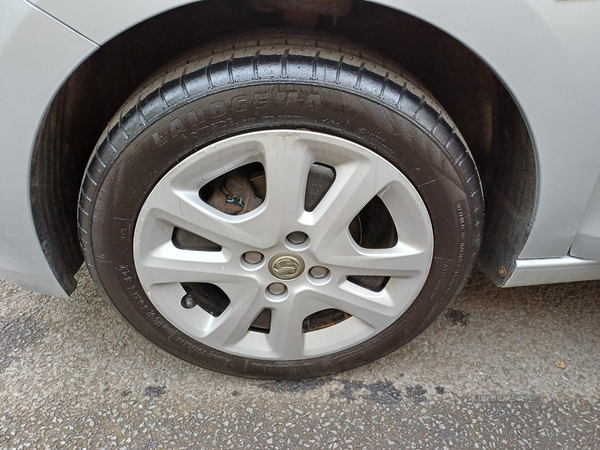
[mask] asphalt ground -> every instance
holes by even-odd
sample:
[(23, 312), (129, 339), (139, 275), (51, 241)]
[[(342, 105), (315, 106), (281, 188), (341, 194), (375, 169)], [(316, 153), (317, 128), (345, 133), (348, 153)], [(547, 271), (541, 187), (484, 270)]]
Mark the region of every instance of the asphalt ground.
[(78, 273), (79, 286), (70, 300), (31, 293), (0, 280), (0, 449), (42, 448), (204, 449), (218, 448), (279, 449), (383, 449), (387, 448), (486, 449), (600, 449), (600, 326), (600, 281), (523, 288), (499, 289), (477, 271), (451, 309), (411, 343), (373, 364), (338, 375), (309, 381), (273, 382), (242, 379), (214, 373), (178, 360), (150, 343), (126, 324), (98, 293), (86, 272)]

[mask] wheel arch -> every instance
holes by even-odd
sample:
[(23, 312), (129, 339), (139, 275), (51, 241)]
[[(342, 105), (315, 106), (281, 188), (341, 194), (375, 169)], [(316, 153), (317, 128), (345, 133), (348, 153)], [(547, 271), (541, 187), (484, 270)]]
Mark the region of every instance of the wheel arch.
[[(269, 27), (287, 27), (280, 13), (260, 13), (248, 5), (231, 0), (207, 0), (194, 3), (183, 1), (172, 3), (185, 4), (147, 19), (140, 10), (141, 22), (110, 39), (75, 70), (64, 83), (49, 106), (34, 147), (31, 168), (31, 190), (32, 210), (38, 238), (46, 245), (44, 252), (56, 277), (67, 291), (74, 290), (73, 276), (83, 261), (78, 244), (76, 214), (79, 187), (87, 161), (102, 130), (122, 104), (144, 79), (177, 54), (225, 34)], [(356, 2), (350, 14), (335, 21), (328, 17), (321, 17), (317, 29), (337, 34), (372, 47), (411, 71), (434, 94), (456, 123), (472, 151), (482, 177), (488, 217), (479, 264), (497, 284), (502, 284), (524, 246), (531, 227), (537, 195), (538, 176), (535, 149), (523, 113), (498, 75), (471, 49), (446, 32), (424, 20), (400, 11), (396, 0), (376, 3)], [(198, 19), (213, 25), (208, 29), (197, 30)], [(505, 267), (504, 277), (499, 275), (499, 267)], [(170, 32), (176, 26), (179, 33)]]

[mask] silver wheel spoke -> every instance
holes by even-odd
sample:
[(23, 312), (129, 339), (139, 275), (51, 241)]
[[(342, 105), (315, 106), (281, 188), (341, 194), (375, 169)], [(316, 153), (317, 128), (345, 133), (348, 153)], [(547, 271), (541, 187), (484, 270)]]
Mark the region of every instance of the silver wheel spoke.
[(245, 249), (250, 245), (260, 248), (266, 248), (276, 243), (276, 234), (270, 233), (266, 221), (244, 216), (231, 216), (216, 210), (203, 202), (196, 192), (184, 191), (178, 191), (171, 189), (163, 189), (155, 205), (150, 203), (152, 215), (173, 225), (178, 226), (227, 248), (234, 249)]
[[(193, 282), (209, 282), (230, 281), (234, 276), (243, 280), (240, 273), (233, 273), (227, 258), (223, 252), (197, 252), (177, 249), (170, 242), (162, 245), (150, 252), (145, 258), (138, 261), (138, 270), (143, 269), (151, 284)], [(244, 279), (255, 283), (254, 279), (247, 275)]]
[(267, 187), (266, 209), (269, 213), (269, 217), (280, 229), (293, 231), (297, 225), (297, 221), (304, 211), (304, 198), (308, 173), (315, 158), (302, 141), (294, 137), (282, 136), (270, 140), (264, 156)]
[(353, 240), (348, 231), (337, 236), (332, 240), (323, 244), (315, 254), (323, 264), (343, 275), (374, 275), (398, 277), (410, 277), (421, 274), (428, 265), (430, 257), (428, 249), (417, 249), (398, 243), (395, 247), (384, 249), (370, 249), (360, 248)]
[(305, 213), (305, 220), (312, 225), (311, 237), (315, 243), (324, 244), (342, 233), (347, 233), (348, 227), (356, 215), (362, 210), (364, 206), (392, 181), (396, 175), (388, 167), (375, 164), (369, 159), (364, 158), (337, 168), (335, 181), (327, 193), (312, 213)]
[(248, 289), (248, 286), (240, 284), (236, 286), (228, 286), (220, 285), (234, 299), (228, 309), (220, 316), (212, 320), (204, 340), (205, 343), (216, 348), (221, 348), (234, 345), (242, 339), (247, 334), (249, 329), (256, 317), (262, 309), (263, 305), (259, 297), (259, 290), (257, 285), (255, 289)]
[(348, 283), (347, 290), (337, 285), (322, 289), (310, 290), (302, 294), (305, 299), (317, 299), (321, 301), (324, 306), (340, 310), (358, 318), (375, 328), (380, 330), (390, 325), (396, 317), (398, 309), (398, 305), (394, 304), (386, 292), (375, 293), (353, 286)]
[(283, 302), (279, 304), (274, 308), (271, 329), (268, 339), (271, 346), (275, 354), (278, 358), (287, 359), (300, 359), (303, 355), (303, 340), (302, 325), (303, 319), (311, 313), (306, 314), (301, 311), (303, 305), (293, 299), (289, 302)]

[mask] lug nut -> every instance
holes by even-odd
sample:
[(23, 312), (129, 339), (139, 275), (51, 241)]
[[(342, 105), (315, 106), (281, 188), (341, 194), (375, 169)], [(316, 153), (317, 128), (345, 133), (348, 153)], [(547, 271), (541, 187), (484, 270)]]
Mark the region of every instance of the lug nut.
[(249, 251), (244, 254), (243, 257), (246, 262), (250, 264), (257, 264), (261, 262), (263, 258), (263, 255), (259, 252), (253, 251)]
[(192, 295), (188, 294), (186, 294), (182, 299), (182, 306), (187, 309), (190, 309), (197, 305)]
[(282, 283), (277, 282), (269, 285), (267, 289), (268, 289), (269, 293), (273, 294), (274, 295), (278, 295), (283, 294), (287, 290), (286, 286)]
[(288, 241), (295, 245), (297, 245), (301, 244), (305, 242), (308, 236), (305, 233), (298, 231), (290, 233), (287, 237)]
[(327, 268), (320, 266), (313, 266), (309, 271), (310, 275), (315, 278), (319, 279), (324, 278), (329, 274), (329, 270)]

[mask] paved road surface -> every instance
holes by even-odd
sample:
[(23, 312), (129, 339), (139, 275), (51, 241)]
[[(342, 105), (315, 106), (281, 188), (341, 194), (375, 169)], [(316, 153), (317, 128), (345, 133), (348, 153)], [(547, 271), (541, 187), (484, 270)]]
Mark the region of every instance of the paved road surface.
[(502, 290), (494, 287), (482, 274), (476, 273), (449, 313), (439, 318), (431, 327), (404, 348), (371, 365), (332, 377), (304, 382), (268, 382), (240, 379), (213, 373), (182, 362), (149, 343), (125, 324), (97, 293), (87, 273), (78, 274), (79, 287), (70, 301), (31, 293), (0, 280), (0, 449), (10, 448), (237, 449), (383, 449), (387, 448), (492, 449), (577, 449), (600, 448), (600, 281)]

